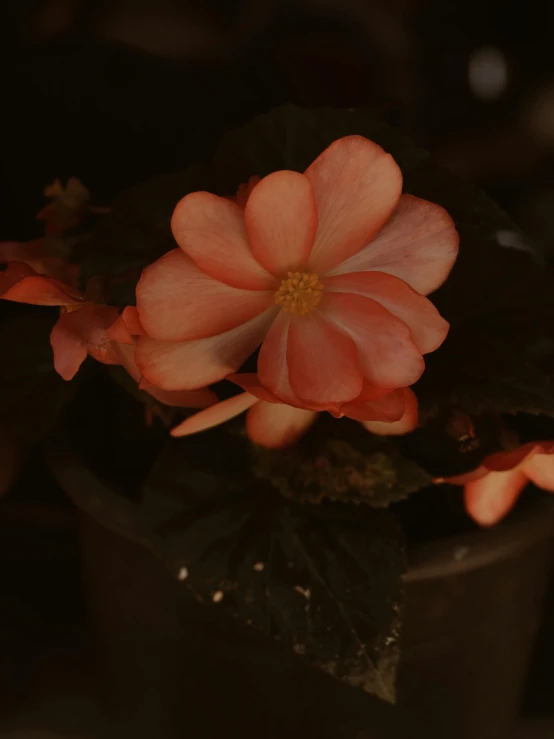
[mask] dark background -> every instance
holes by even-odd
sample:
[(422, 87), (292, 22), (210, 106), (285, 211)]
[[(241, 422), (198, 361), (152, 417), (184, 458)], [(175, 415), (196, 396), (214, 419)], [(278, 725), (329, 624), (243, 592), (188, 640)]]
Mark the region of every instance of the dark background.
[[(392, 121), (407, 130), (418, 143), (432, 150), (443, 164), (481, 185), (507, 209), (537, 247), (549, 255), (554, 249), (554, 95), (553, 6), (537, 0), (523, 3), (475, 0), (187, 0), (4, 0), (0, 9), (0, 240), (29, 239), (41, 232), (33, 217), (42, 203), (42, 188), (55, 178), (79, 177), (91, 190), (95, 204), (106, 204), (123, 188), (161, 172), (182, 169), (192, 161), (208, 157), (220, 133), (289, 99), (305, 106), (355, 106), (379, 103)], [(75, 519), (61, 492), (50, 478), (39, 450), (23, 450), (26, 461), (20, 479), (0, 503), (0, 736), (28, 738), (60, 735), (89, 738), (101, 736), (101, 718), (95, 704), (95, 684), (90, 675)], [(549, 667), (554, 653), (545, 628), (523, 708), (526, 715), (539, 717), (554, 713), (551, 697), (554, 684)]]

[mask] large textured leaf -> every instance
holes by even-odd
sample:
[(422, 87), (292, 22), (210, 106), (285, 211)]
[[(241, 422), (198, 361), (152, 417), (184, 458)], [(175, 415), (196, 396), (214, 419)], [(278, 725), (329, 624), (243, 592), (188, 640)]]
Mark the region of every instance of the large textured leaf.
[(62, 408), (72, 393), (71, 385), (60, 378), (54, 369), (49, 335), (57, 315), (35, 308), (29, 308), (14, 317), (3, 321), (0, 325), (0, 342), (4, 349), (5, 356), (0, 365), (0, 422), (13, 437), (24, 443), (35, 443), (51, 430)]
[(267, 480), (283, 495), (297, 501), (319, 502), (325, 499), (369, 504), (374, 507), (385, 507), (431, 483), (431, 478), (421, 467), (400, 453), (395, 443), (388, 439), (369, 434), (358, 424), (344, 419), (339, 421), (323, 415), (310, 433), (295, 447), (283, 450), (266, 450), (260, 447), (251, 447), (253, 473), (261, 479)]
[[(239, 477), (235, 459), (216, 472), (215, 462), (202, 465), (184, 440), (176, 443), (153, 470), (145, 487), (143, 514), (152, 536), (154, 549), (197, 598), (213, 607), (224, 609), (243, 623), (260, 630), (335, 677), (390, 701), (394, 700), (394, 678), (398, 655), (399, 619), (404, 558), (399, 527), (388, 512), (341, 504), (294, 506), (260, 483), (243, 474), (242, 492), (237, 490)], [(181, 456), (190, 459), (190, 476), (181, 475), (182, 485), (168, 476), (168, 456), (175, 457), (178, 447)], [(215, 495), (213, 487), (217, 477), (219, 481)]]

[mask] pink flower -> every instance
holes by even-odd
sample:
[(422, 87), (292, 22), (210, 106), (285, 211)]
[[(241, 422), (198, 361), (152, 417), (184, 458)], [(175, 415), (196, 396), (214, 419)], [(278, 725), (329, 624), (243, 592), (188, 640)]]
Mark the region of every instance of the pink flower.
[[(401, 193), (402, 176), (394, 160), (374, 143), (356, 135), (333, 142), (303, 174), (290, 171), (274, 172), (255, 184), (244, 207), (206, 192), (190, 193), (178, 204), (172, 219), (172, 231), (179, 246), (145, 269), (137, 288), (137, 308), (146, 334), (137, 341), (136, 362), (146, 380), (167, 390), (199, 388), (235, 372), (259, 345), (258, 376), (260, 384), (286, 405), (373, 420), (366, 401), (415, 383), (425, 368), (422, 355), (436, 349), (445, 339), (449, 326), (424, 296), (438, 288), (448, 275), (457, 255), (458, 237), (450, 216), (439, 206)], [(401, 405), (395, 420), (404, 414)]]
[[(267, 448), (281, 448), (290, 446), (297, 442), (309, 428), (318, 416), (316, 411), (284, 404), (260, 384), (255, 374), (240, 374), (228, 377), (248, 391), (216, 404), (188, 418), (172, 430), (172, 435), (178, 437), (190, 435), (217, 426), (247, 410), (246, 425), (247, 434), (251, 441)], [(399, 391), (401, 398), (392, 402), (401, 402), (404, 409), (402, 417), (395, 422), (380, 421), (363, 423), (366, 429), (376, 434), (403, 434), (413, 430), (417, 426), (418, 410), (416, 395), (408, 388)], [(387, 405), (376, 402), (376, 416), (380, 413), (387, 418)]]
[(446, 482), (451, 484), (464, 485), (464, 499), (467, 512), (481, 526), (491, 526), (501, 520), (514, 506), (523, 490), (530, 482), (547, 491), (554, 492), (554, 441), (540, 441), (529, 443), (510, 451), (494, 453), (486, 457), (476, 470), (455, 477), (436, 479), (437, 483)]

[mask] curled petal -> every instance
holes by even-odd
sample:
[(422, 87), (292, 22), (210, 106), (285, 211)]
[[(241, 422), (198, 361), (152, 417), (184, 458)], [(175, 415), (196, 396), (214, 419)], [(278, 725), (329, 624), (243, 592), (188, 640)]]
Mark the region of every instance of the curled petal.
[(262, 312), (273, 303), (273, 292), (237, 289), (214, 279), (203, 272), (179, 249), (174, 249), (144, 269), (136, 289), (137, 305), (140, 321), (151, 338), (163, 341), (182, 341), (208, 337), (223, 333), (236, 327)]
[(476, 480), (466, 483), (464, 491), (464, 499), (467, 512), (480, 526), (492, 526), (502, 519), (514, 506), (519, 496), (527, 484), (527, 476), (518, 468), (500, 472), (491, 472)]
[(133, 306), (126, 306), (123, 310), (114, 323), (107, 331), (109, 338), (118, 343), (121, 344), (134, 346), (136, 336), (142, 335), (144, 331), (139, 319), (137, 309)]
[(320, 304), (323, 314), (338, 327), (352, 338), (358, 350), (360, 363), (364, 376), (371, 384), (385, 388), (407, 387), (418, 380), (424, 369), (424, 361), (420, 352), (413, 342), (408, 327), (400, 320), (387, 311), (383, 306), (371, 299), (357, 295), (341, 293), (326, 293)]
[(217, 403), (217, 396), (209, 388), (202, 388), (197, 390), (175, 391), (165, 391), (148, 382), (142, 378), (135, 361), (134, 354), (134, 346), (122, 343), (115, 343), (115, 347), (119, 358), (119, 364), (125, 368), (128, 373), (138, 384), (140, 389), (143, 390), (160, 402), (168, 406), (186, 408), (205, 408)]
[(260, 401), (250, 408), (247, 414), (246, 423), (247, 433), (251, 441), (267, 448), (283, 448), (295, 444), (306, 432), (316, 419), (317, 413), (313, 411), (297, 408), (286, 405)]
[(310, 260), (310, 269), (321, 276), (362, 249), (380, 230), (396, 207), (402, 188), (402, 177), (400, 169), (392, 157), (376, 144), (360, 136), (348, 136), (333, 142), (310, 166), (305, 173), (313, 188), (318, 211), (319, 225)]
[(285, 276), (289, 270), (296, 270), (303, 267), (309, 258), (317, 229), (317, 211), (313, 192), (309, 180), (299, 173), (285, 170), (271, 173), (253, 188), (245, 208), (245, 221), (249, 244), (255, 258), (269, 272), (281, 278)]
[(332, 274), (342, 274), (372, 270), (391, 274), (403, 280), (423, 296), (435, 290), (445, 281), (456, 259), (458, 251), (459, 237), (452, 219), (446, 211), (440, 206), (410, 195), (402, 195), (394, 213), (375, 238), (356, 254), (333, 270)]
[(50, 337), (50, 342), (53, 350), (54, 362), (54, 367), (57, 373), (66, 381), (73, 379), (88, 354), (87, 341), (81, 330), (80, 322), (75, 320), (78, 311), (61, 315), (53, 328)]
[(138, 368), (144, 377), (153, 384), (165, 390), (197, 389), (215, 382), (236, 371), (261, 343), (276, 314), (277, 309), (271, 308), (248, 322), (228, 332), (211, 337), (183, 342), (163, 342), (154, 340), (147, 336), (139, 337), (135, 355)]
[(290, 323), (286, 355), (289, 372), (290, 385), (297, 396), (309, 403), (330, 404), (342, 403), (356, 398), (362, 390), (363, 378), (354, 341), (316, 311), (306, 316), (295, 316)]
[(492, 471), (502, 471), (509, 470), (521, 465), (522, 466), (535, 455), (546, 452), (553, 445), (548, 442), (531, 442), (514, 449), (494, 453), (485, 457), (482, 463), (483, 466)]
[(119, 364), (119, 358), (113, 343), (108, 336), (107, 331), (114, 321), (117, 315), (117, 309), (106, 306), (99, 306), (88, 303), (76, 310), (62, 314), (51, 331), (50, 341), (54, 355), (54, 365), (57, 372), (64, 380), (72, 380), (88, 353), (102, 363), (111, 364)]
[(554, 454), (543, 454), (537, 453), (523, 463), (521, 469), (536, 486), (542, 489), (550, 492), (554, 492)]
[(11, 301), (38, 305), (61, 306), (69, 306), (78, 305), (86, 301), (80, 292), (56, 279), (38, 275), (33, 268), (22, 262), (10, 262), (6, 270), (0, 273), (0, 297)]
[(186, 419), (171, 431), (171, 435), (175, 437), (180, 437), (189, 435), (212, 428), (225, 422), (239, 415), (258, 402), (258, 398), (247, 393), (244, 393), (220, 402)]
[(400, 399), (403, 405), (403, 410), (402, 414), (398, 420), (392, 419), (392, 413), (390, 413), (391, 421), (388, 422), (379, 420), (363, 420), (363, 426), (369, 431), (374, 434), (381, 435), (402, 435), (411, 432), (417, 427), (418, 421), (418, 405), (417, 398), (410, 388), (404, 388), (398, 390), (375, 401), (374, 404), (377, 410), (383, 407), (388, 410), (387, 403), (390, 403), (390, 411), (394, 408), (394, 403)]
[(171, 223), (172, 232), (177, 243), (204, 273), (217, 280), (233, 287), (250, 290), (266, 290), (274, 288), (275, 278), (271, 275), (256, 261), (249, 248), (245, 230), (243, 209), (231, 201), (206, 192), (195, 192), (184, 197), (175, 208)]
[(392, 275), (375, 271), (369, 271), (337, 275), (325, 278), (325, 290), (331, 292), (339, 292), (359, 295), (373, 299), (406, 324), (410, 330), (412, 339), (422, 354), (434, 351), (442, 344), (447, 335), (449, 328), (448, 322), (444, 320), (431, 302), (411, 288), (406, 282)]

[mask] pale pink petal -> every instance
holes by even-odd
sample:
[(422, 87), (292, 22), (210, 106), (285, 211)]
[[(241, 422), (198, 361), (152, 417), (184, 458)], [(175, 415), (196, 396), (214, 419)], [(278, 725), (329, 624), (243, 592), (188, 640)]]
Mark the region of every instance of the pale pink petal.
[(171, 435), (175, 437), (180, 437), (189, 435), (212, 428), (225, 422), (239, 415), (255, 404), (261, 402), (254, 396), (244, 393), (220, 402), (186, 419), (171, 431)]
[(296, 316), (291, 320), (288, 333), (287, 360), (291, 388), (296, 395), (309, 402), (331, 404), (347, 402), (360, 394), (363, 384), (363, 378), (354, 341), (323, 317), (317, 310), (305, 316)]
[(151, 338), (162, 341), (182, 341), (209, 337), (229, 331), (259, 314), (274, 303), (273, 292), (264, 291), (240, 290), (218, 281), (202, 272), (181, 250), (175, 249), (145, 268), (136, 289), (137, 306), (140, 322)]
[(550, 454), (535, 454), (524, 462), (521, 469), (536, 486), (550, 492), (554, 492), (554, 455)]
[(266, 387), (277, 397), (283, 401), (292, 405), (302, 404), (290, 386), (287, 358), (287, 348), (288, 336), (291, 319), (291, 313), (280, 311), (265, 337), (259, 353), (257, 365), (258, 375), (261, 385)]
[(309, 180), (299, 173), (285, 170), (271, 173), (253, 188), (247, 203), (244, 215), (249, 244), (254, 256), (263, 267), (280, 279), (286, 277), (289, 270), (302, 270), (309, 258), (317, 229), (317, 211), (313, 192)]
[(390, 410), (394, 408), (392, 404), (395, 400), (394, 395), (400, 396), (404, 405), (403, 413), (399, 419), (389, 422), (378, 420), (371, 420), (357, 419), (363, 421), (363, 426), (369, 431), (374, 434), (381, 435), (402, 435), (413, 431), (417, 427), (418, 421), (418, 405), (417, 398), (411, 389), (407, 388), (403, 388), (373, 402), (378, 411), (381, 403), (386, 408), (387, 401), (391, 403)]
[(480, 478), (465, 485), (464, 494), (465, 506), (468, 514), (481, 526), (492, 526), (502, 519), (514, 506), (519, 496), (527, 484), (527, 477), (518, 469), (499, 472), (491, 472)]
[(165, 391), (146, 381), (141, 376), (141, 374), (136, 365), (134, 355), (135, 351), (132, 345), (116, 343), (116, 348), (119, 358), (119, 364), (124, 367), (130, 376), (138, 383), (139, 387), (160, 402), (171, 407), (194, 408), (205, 408), (217, 403), (217, 397), (214, 392), (207, 388), (195, 390), (175, 391)]
[(206, 388), (196, 390), (178, 391), (165, 391), (147, 382), (142, 382), (140, 388), (160, 402), (170, 407), (191, 408), (207, 408), (217, 403), (217, 397), (214, 392)]
[(275, 317), (277, 309), (271, 308), (248, 322), (230, 331), (213, 337), (183, 342), (165, 342), (157, 341), (145, 336), (138, 338), (135, 358), (139, 369), (144, 377), (153, 384), (165, 390), (197, 389), (222, 379), (227, 375), (235, 372), (260, 344)]
[(412, 340), (408, 327), (374, 300), (360, 296), (341, 293), (325, 293), (320, 304), (321, 309), (325, 316), (350, 336), (356, 344), (364, 377), (372, 384), (385, 388), (406, 387), (416, 382), (424, 371), (424, 359)]
[(0, 297), (11, 301), (38, 305), (65, 306), (73, 305), (84, 302), (84, 298), (80, 292), (54, 278), (40, 276), (29, 266), (21, 262), (10, 262), (6, 270), (0, 273)]
[(275, 278), (266, 271), (254, 258), (248, 245), (244, 222), (244, 212), (239, 206), (228, 200), (206, 192), (195, 192), (184, 197), (175, 208), (171, 223), (172, 232), (178, 244), (203, 272), (215, 279), (234, 287), (251, 290), (263, 290), (274, 289)]
[(394, 213), (375, 238), (356, 254), (336, 267), (331, 274), (344, 274), (353, 272), (373, 270), (391, 274), (403, 280), (422, 295), (427, 295), (437, 289), (446, 279), (456, 259), (458, 251), (459, 237), (452, 219), (446, 211), (440, 206), (410, 195), (402, 195)]
[(376, 144), (360, 136), (349, 136), (333, 142), (306, 170), (305, 175), (312, 184), (317, 206), (319, 226), (310, 261), (310, 270), (322, 275), (359, 251), (378, 233), (396, 207), (402, 188), (402, 177), (400, 169), (392, 157)]
[(415, 291), (404, 281), (392, 275), (375, 271), (342, 274), (325, 278), (325, 290), (329, 292), (338, 292), (355, 294), (370, 298), (376, 301), (408, 326), (413, 341), (422, 354), (434, 351), (442, 344), (448, 333), (449, 325), (441, 316), (433, 304), (426, 298)]
[(73, 378), (88, 355), (87, 343), (85, 338), (82, 334), (79, 322), (75, 326), (75, 317), (78, 311), (61, 315), (51, 331), (50, 340), (53, 352), (55, 370), (64, 380), (69, 381)]
[(246, 421), (247, 434), (251, 441), (267, 448), (281, 448), (293, 445), (303, 436), (316, 419), (317, 413), (313, 411), (301, 409), (282, 404), (271, 403), (260, 401), (248, 411)]
[(132, 306), (126, 306), (123, 310), (114, 323), (108, 330), (108, 336), (113, 340), (121, 344), (134, 345), (135, 341), (135, 337), (142, 335), (144, 331), (139, 319), (136, 307)]

